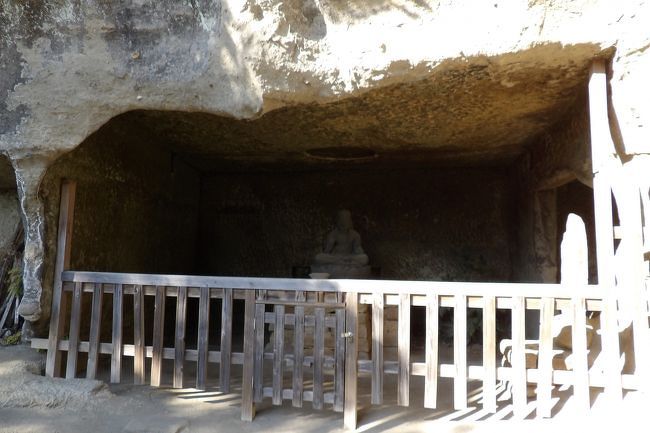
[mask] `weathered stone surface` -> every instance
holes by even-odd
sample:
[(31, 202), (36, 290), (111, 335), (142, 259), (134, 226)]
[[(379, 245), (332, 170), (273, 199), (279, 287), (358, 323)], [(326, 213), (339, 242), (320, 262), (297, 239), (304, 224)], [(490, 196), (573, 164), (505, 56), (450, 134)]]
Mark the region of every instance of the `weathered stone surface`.
[(185, 431), (189, 431), (190, 423), (188, 419), (181, 419), (164, 416), (153, 416), (151, 417), (143, 417), (131, 420), (124, 428), (123, 432), (134, 433), (180, 433)]
[(15, 408), (23, 407), (27, 408), (86, 409), (97, 407), (105, 402), (113, 396), (106, 384), (100, 381), (80, 379), (68, 380), (61, 378), (48, 378), (41, 375), (44, 368), (44, 355), (23, 346), (14, 346), (0, 348), (0, 381), (2, 388), (0, 395), (0, 408), (10, 407)]

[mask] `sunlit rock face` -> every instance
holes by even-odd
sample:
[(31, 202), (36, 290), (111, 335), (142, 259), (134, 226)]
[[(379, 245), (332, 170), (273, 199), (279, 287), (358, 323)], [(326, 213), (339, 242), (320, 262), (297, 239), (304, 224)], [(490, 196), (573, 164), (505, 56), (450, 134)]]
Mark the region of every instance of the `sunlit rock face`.
[[(612, 57), (612, 95), (625, 144), (641, 150), (649, 107), (636, 90), (649, 71), (647, 25), (650, 21), (647, 2), (626, 2), (624, 7), (605, 0), (485, 2), (453, 1), (414, 2), (409, 0), (340, 1), (218, 0), (186, 1), (85, 1), (30, 2), (3, 0), (0, 4), (0, 142), (3, 150), (17, 157), (32, 151), (55, 153), (73, 148), (112, 116), (135, 108), (208, 112), (240, 118), (254, 118), (288, 104), (329, 102), (358, 97), (338, 107), (355, 115), (344, 128), (336, 125), (335, 107), (307, 121), (326, 130), (347, 132), (354, 139), (354, 123), (359, 131), (379, 125), (390, 129), (408, 145), (467, 146), (479, 139), (458, 132), (475, 118), (474, 129), (486, 124), (497, 130), (487, 134), (517, 142), (549, 126), (570, 103), (576, 87), (585, 80), (588, 64), (596, 56)], [(388, 89), (365, 96), (366, 91)], [(406, 130), (395, 129), (396, 122)], [(372, 138), (385, 139), (385, 133)]]
[(129, 126), (150, 133), (201, 170), (272, 164), (317, 166), (329, 163), (310, 157), (321, 149), (362, 147), (371, 151), (379, 165), (508, 166), (530, 154), (534, 181), (548, 186), (567, 173), (582, 179), (589, 177), (589, 163), (585, 161), (586, 85), (592, 60), (601, 57), (610, 63), (611, 105), (610, 119), (618, 149), (631, 155), (649, 153), (650, 101), (645, 91), (650, 69), (650, 3), (640, 0), (621, 3), (607, 0), (504, 1), (320, 0), (144, 0), (34, 1), (0, 0), (0, 151), (11, 159), (26, 230), (26, 291), (38, 304), (49, 283), (43, 280), (44, 234), (49, 228), (38, 189), (48, 167), (61, 155), (70, 151), (114, 117), (130, 111)]

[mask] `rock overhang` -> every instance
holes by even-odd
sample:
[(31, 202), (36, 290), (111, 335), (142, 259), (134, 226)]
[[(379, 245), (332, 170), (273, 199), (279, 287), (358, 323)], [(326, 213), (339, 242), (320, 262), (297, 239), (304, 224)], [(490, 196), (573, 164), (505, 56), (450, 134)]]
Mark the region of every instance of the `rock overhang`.
[[(323, 102), (295, 103), (263, 113), (253, 119), (239, 119), (202, 112), (136, 110), (120, 115), (116, 120), (121, 129), (137, 128), (145, 131), (154, 140), (173, 151), (201, 170), (223, 170), (229, 168), (274, 165), (325, 167), (334, 163), (366, 164), (497, 165), (510, 164), (543, 134), (553, 130), (562, 119), (569, 117), (586, 103), (585, 92), (592, 58), (611, 56), (611, 50), (601, 50), (597, 45), (563, 46), (556, 44), (541, 46), (522, 52), (493, 57), (482, 56), (450, 60), (439, 64), (426, 74), (387, 84)], [(366, 149), (374, 158), (314, 158), (314, 154), (336, 148), (343, 155), (355, 149)]]
[[(331, 137), (316, 137), (316, 141), (383, 140), (391, 147), (443, 147), (440, 142), (451, 142), (445, 154), (455, 154), (456, 144), (477, 146), (477, 155), (485, 154), (483, 138), (472, 137), (458, 118), (475, 116), (474, 126), (493, 140), (502, 139), (504, 149), (528, 134), (503, 134), (493, 131), (500, 122), (487, 120), (491, 109), (513, 113), (512, 119), (540, 132), (550, 122), (530, 120), (539, 116), (554, 117), (575, 88), (575, 74), (584, 80), (587, 63), (595, 57), (613, 55), (607, 48), (616, 43), (613, 27), (597, 30), (614, 19), (605, 2), (591, 1), (561, 7), (532, 2), (482, 4), (469, 7), (469, 3), (385, 1), (355, 3), (343, 2), (254, 1), (156, 2), (89, 2), (81, 5), (61, 0), (56, 6), (17, 3), (5, 0), (4, 18), (11, 24), (1, 38), (3, 43), (16, 52), (11, 64), (21, 64), (21, 71), (6, 90), (5, 115), (13, 113), (0, 144), (18, 159), (33, 152), (54, 155), (71, 149), (113, 117), (133, 109), (202, 112), (240, 119), (279, 118), (281, 114), (318, 118), (331, 114), (323, 129), (331, 129)], [(504, 97), (530, 98), (529, 108), (514, 114), (519, 100), (500, 108), (484, 105), (486, 101), (468, 99), (468, 94), (494, 96), (494, 89), (472, 87), (472, 73), (478, 77), (485, 72), (493, 84), (499, 83)], [(404, 120), (399, 116), (379, 115), (353, 108), (357, 102), (374, 109), (385, 102), (384, 111), (408, 97), (403, 111), (418, 110), (423, 114)], [(388, 128), (396, 133), (359, 134), (342, 127), (337, 109), (356, 111), (347, 123)], [(445, 126), (432, 137), (432, 128), (400, 128), (409, 122), (427, 126), (437, 123)], [(443, 113), (431, 114), (436, 104), (448, 107), (450, 123)], [(527, 91), (541, 85), (550, 87), (543, 95)], [(555, 107), (547, 100), (534, 107), (536, 97), (555, 99)], [(558, 76), (547, 77), (554, 67)], [(530, 74), (536, 67), (543, 73)], [(530, 82), (520, 79), (527, 74)]]

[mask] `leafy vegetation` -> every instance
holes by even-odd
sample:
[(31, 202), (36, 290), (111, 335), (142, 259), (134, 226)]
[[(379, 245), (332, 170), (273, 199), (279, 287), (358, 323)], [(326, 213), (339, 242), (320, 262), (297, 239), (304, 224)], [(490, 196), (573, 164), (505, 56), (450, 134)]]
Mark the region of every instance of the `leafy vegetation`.
[(0, 340), (0, 346), (16, 345), (20, 343), (21, 341), (21, 332), (19, 331), (15, 333), (4, 338)]

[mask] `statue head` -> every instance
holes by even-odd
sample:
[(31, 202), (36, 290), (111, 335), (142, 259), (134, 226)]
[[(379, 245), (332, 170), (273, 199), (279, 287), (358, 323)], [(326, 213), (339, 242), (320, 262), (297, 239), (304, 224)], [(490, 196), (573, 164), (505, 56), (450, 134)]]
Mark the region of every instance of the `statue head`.
[(339, 210), (337, 213), (336, 225), (338, 229), (343, 231), (352, 229), (353, 225), (351, 216), (351, 212), (348, 210)]

